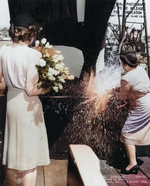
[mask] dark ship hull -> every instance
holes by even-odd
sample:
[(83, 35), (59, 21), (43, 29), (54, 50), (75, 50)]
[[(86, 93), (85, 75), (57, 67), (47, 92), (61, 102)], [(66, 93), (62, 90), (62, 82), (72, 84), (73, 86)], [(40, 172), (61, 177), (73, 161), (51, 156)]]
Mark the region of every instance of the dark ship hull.
[(15, 0), (8, 0), (9, 4), (10, 16), (12, 23), (16, 16), (23, 13), (27, 13), (31, 14), (40, 22), (43, 28), (43, 32), (45, 36), (50, 42), (51, 44), (56, 45), (62, 45), (71, 46), (75, 47), (79, 49), (83, 52), (84, 60), (83, 71), (89, 71), (90, 67), (96, 68), (95, 67), (96, 60), (101, 49), (104, 46), (105, 34), (107, 27), (107, 23), (116, 0), (85, 0), (85, 5), (84, 22), (78, 22), (76, 0), (61, 0), (57, 1), (53, 0), (21, 0), (23, 1)]

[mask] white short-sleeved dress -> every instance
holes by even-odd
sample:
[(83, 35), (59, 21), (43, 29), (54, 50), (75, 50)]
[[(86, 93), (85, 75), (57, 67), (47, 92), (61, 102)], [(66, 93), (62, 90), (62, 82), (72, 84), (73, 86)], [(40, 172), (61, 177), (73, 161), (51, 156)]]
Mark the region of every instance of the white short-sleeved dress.
[[(29, 96), (26, 92), (26, 88), (27, 82), (33, 89), (33, 85), (37, 82), (38, 78), (37, 70), (35, 67), (41, 56), (40, 52), (37, 51), (26, 46), (14, 46), (16, 47), (8, 46), (3, 46), (0, 50), (0, 64), (2, 72), (8, 88), (7, 97), (6, 125), (5, 128), (4, 149), (3, 154), (3, 164), (12, 169), (16, 169), (21, 171), (33, 169), (37, 166), (49, 165), (50, 161), (47, 134), (43, 115), (43, 111), (41, 102), (37, 96)], [(30, 89), (30, 87), (27, 88)]]
[(124, 80), (130, 83), (131, 87), (130, 95), (131, 93), (133, 97), (137, 94), (141, 95), (138, 99), (134, 100), (133, 105), (131, 103), (127, 119), (123, 127), (121, 134), (121, 141), (127, 144), (140, 145), (150, 145), (150, 81), (148, 76), (146, 72), (143, 67), (139, 66), (137, 66), (134, 70), (127, 72), (128, 73), (121, 78)]

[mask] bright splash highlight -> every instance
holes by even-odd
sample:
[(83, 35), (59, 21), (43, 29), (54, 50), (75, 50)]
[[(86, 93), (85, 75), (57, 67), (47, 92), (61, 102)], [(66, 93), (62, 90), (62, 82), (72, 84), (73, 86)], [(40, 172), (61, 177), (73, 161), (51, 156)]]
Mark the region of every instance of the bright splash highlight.
[(112, 90), (118, 87), (120, 87), (120, 82), (121, 78), (122, 68), (118, 65), (110, 65), (112, 66), (107, 66), (94, 77), (93, 73), (92, 71), (88, 86), (85, 92), (88, 97), (90, 97), (87, 101), (83, 102), (86, 103), (92, 101), (94, 101), (93, 108), (95, 110), (95, 114), (97, 117), (98, 113), (100, 113), (105, 111), (107, 107), (107, 103), (109, 99), (113, 94), (112, 95)]

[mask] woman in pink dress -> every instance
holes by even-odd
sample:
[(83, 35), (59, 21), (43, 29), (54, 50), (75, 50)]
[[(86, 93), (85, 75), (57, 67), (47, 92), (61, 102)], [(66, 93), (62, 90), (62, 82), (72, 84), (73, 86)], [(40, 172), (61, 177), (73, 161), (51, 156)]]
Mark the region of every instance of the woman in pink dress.
[(119, 98), (129, 104), (129, 109), (128, 116), (122, 129), (121, 134), (121, 142), (123, 142), (125, 146), (128, 156), (129, 160), (129, 164), (125, 169), (121, 171), (121, 173), (126, 174), (137, 174), (138, 170), (138, 166), (136, 158), (136, 145), (140, 146), (141, 145), (150, 145), (150, 80), (144, 68), (140, 66), (138, 66), (138, 63), (135, 51), (129, 51), (124, 51), (120, 56), (120, 57), (124, 71), (125, 70), (126, 74), (122, 77)]
[[(0, 68), (8, 89), (7, 96), (7, 102), (6, 121), (4, 143), (3, 159), (3, 163), (6, 167), (6, 180), (7, 186), (15, 185), (16, 180), (17, 176), (22, 176), (23, 186), (35, 186), (36, 176), (36, 167), (41, 166), (48, 165), (50, 162), (47, 134), (44, 121), (42, 105), (39, 99), (38, 95), (44, 94), (48, 91), (44, 89), (39, 89), (36, 87), (36, 83), (38, 80), (38, 75), (37, 70), (35, 66), (39, 61), (41, 57), (41, 53), (33, 49), (28, 47), (29, 43), (37, 36), (38, 30), (36, 23), (33, 18), (27, 15), (20, 15), (15, 19), (14, 23), (10, 28), (10, 36), (12, 37), (13, 43), (8, 46), (5, 45), (1, 47), (0, 52)], [(1, 83), (2, 85), (3, 78)]]

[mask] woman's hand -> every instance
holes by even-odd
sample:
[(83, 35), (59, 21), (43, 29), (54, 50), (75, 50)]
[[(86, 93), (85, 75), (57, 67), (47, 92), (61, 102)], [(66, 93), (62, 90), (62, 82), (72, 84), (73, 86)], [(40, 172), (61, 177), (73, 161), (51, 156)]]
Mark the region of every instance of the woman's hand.
[(71, 75), (67, 76), (67, 79), (70, 80), (74, 80), (75, 76), (74, 78), (74, 75)]
[(30, 88), (29, 90), (27, 86), (26, 89), (25, 89), (27, 94), (29, 95), (27, 96), (36, 96), (45, 94), (49, 92), (50, 92), (50, 88), (44, 89), (46, 88), (37, 88), (37, 83), (30, 91)]
[(44, 89), (45, 88), (41, 88), (42, 91), (41, 94), (45, 94), (50, 92), (50, 88)]

